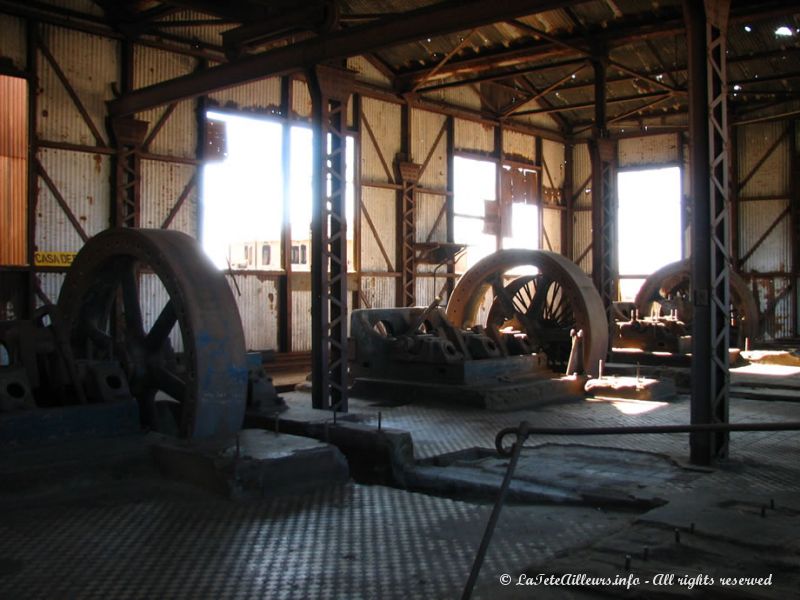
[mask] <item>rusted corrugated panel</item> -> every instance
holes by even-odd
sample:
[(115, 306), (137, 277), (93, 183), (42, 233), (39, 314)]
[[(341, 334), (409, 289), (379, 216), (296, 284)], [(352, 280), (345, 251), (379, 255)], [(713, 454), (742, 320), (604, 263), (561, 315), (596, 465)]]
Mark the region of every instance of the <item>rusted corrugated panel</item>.
[[(86, 233), (91, 236), (109, 227), (110, 209), (110, 157), (102, 155), (41, 148), (37, 156), (47, 174)], [(38, 180), (38, 198), (36, 214), (36, 250), (48, 252), (77, 252), (84, 243), (49, 188), (40, 176)]]
[(312, 297), (310, 291), (302, 290), (293, 290), (291, 295), (292, 299), (292, 351), (297, 352), (306, 351), (310, 351), (312, 346), (311, 335), (311, 303)]
[(391, 87), (391, 81), (385, 76), (367, 60), (361, 56), (347, 58), (347, 68), (353, 70), (359, 74), (356, 77), (357, 80), (384, 87)]
[[(416, 109), (411, 109), (411, 157), (414, 162), (421, 164), (430, 156), (429, 162), (421, 176), (419, 182), (422, 187), (444, 190), (447, 184), (447, 139), (446, 132), (439, 137), (447, 119), (444, 115)], [(433, 145), (438, 136), (438, 141), (434, 149)]]
[(234, 108), (244, 110), (254, 110), (263, 112), (278, 111), (281, 103), (281, 77), (272, 77), (250, 83), (213, 92), (209, 96), (210, 100), (222, 107)]
[[(148, 137), (165, 114), (170, 113), (148, 147), (149, 151), (158, 154), (181, 157), (195, 157), (197, 150), (197, 121), (195, 109), (195, 100), (187, 100), (178, 103), (173, 109), (163, 106), (136, 114), (137, 118), (149, 122)], [(162, 81), (191, 73), (196, 66), (193, 58), (148, 47), (136, 46), (134, 54), (134, 87), (138, 88), (156, 84)]]
[[(790, 220), (788, 214), (784, 216), (743, 265), (743, 269), (747, 271), (768, 272), (780, 271), (785, 272), (791, 269), (791, 260), (792, 250), (790, 228)], [(741, 255), (745, 256), (768, 229), (774, 224), (776, 220), (788, 207), (788, 200), (765, 200), (763, 201), (740, 201), (739, 206), (739, 238)]]
[[(57, 303), (60, 290), (66, 275), (65, 273), (45, 272), (39, 272), (36, 275), (40, 289), (50, 303)], [(36, 306), (40, 308), (44, 303), (37, 293), (36, 298)]]
[[(142, 160), (141, 214), (141, 226), (147, 228), (160, 228), (183, 193), (196, 170), (195, 166), (161, 161)], [(170, 224), (169, 229), (181, 231), (197, 238), (198, 226), (197, 214), (198, 196), (196, 181)]]
[(278, 293), (276, 282), (255, 274), (236, 275), (236, 285), (232, 282), (231, 276), (227, 276), (230, 286), (238, 307), (245, 335), (246, 346), (248, 350), (264, 350), (277, 348), (278, 324)]
[(24, 265), (27, 261), (27, 187), (28, 120), (27, 116), (28, 84), (24, 79), (0, 75), (0, 231), (3, 235), (0, 239), (0, 265)]
[[(588, 144), (581, 143), (574, 145), (572, 155), (573, 194), (577, 194), (574, 205), (577, 207), (590, 207), (592, 203), (591, 182), (592, 168)], [(580, 186), (584, 186), (582, 190)]]
[[(396, 292), (397, 278), (391, 277), (374, 277), (370, 276), (361, 278), (361, 291), (370, 308), (387, 308), (394, 307), (396, 302)], [(362, 299), (362, 305), (366, 308), (367, 306)]]
[(394, 163), (396, 154), (400, 151), (400, 129), (401, 109), (399, 105), (384, 102), (368, 98), (362, 98), (362, 117), (368, 123), (378, 145), (379, 151), (376, 147), (363, 122), (361, 128), (361, 177), (363, 181), (379, 182), (383, 183), (387, 182), (387, 175), (381, 160), (381, 155), (394, 179), (395, 174)]
[(16, 68), (22, 70), (26, 68), (26, 42), (25, 23), (23, 19), (4, 14), (0, 14), (0, 31), (2, 31), (2, 36), (0, 36), (0, 55), (11, 59)]
[(511, 130), (503, 130), (503, 152), (507, 155), (511, 155), (511, 158), (521, 158), (531, 162), (535, 162), (536, 156), (536, 145), (534, 136)]
[[(100, 133), (104, 144), (107, 140), (105, 122), (107, 101), (113, 98), (111, 83), (118, 80), (118, 46), (115, 40), (57, 27), (41, 26), (42, 40), (81, 101), (94, 126)], [(37, 127), (38, 135), (45, 140), (87, 145), (95, 145), (97, 141), (50, 64), (40, 52), (38, 56), (39, 84)]]
[(633, 138), (621, 138), (618, 143), (618, 159), (620, 168), (639, 166), (674, 164), (678, 163), (680, 159), (678, 134), (662, 134)]
[(302, 118), (311, 118), (312, 110), (312, 104), (307, 82), (300, 80), (293, 80), (292, 85), (292, 108), (293, 113)]
[(363, 211), (367, 212), (377, 232), (377, 236), (386, 252), (393, 267), (397, 268), (395, 264), (396, 258), (396, 193), (390, 190), (362, 187), (361, 248), (361, 266), (364, 271), (387, 271), (388, 267), (375, 235), (371, 228)]
[(458, 150), (488, 152), (494, 152), (495, 135), (493, 126), (487, 124), (456, 118), (454, 126), (455, 148)]
[(592, 269), (592, 252), (591, 248), (592, 238), (592, 218), (591, 211), (577, 211), (574, 213), (573, 226), (573, 260), (587, 273), (591, 273)]
[(738, 179), (740, 183), (747, 178), (756, 166), (779, 139), (783, 138), (774, 149), (766, 160), (755, 171), (739, 192), (739, 197), (785, 197), (789, 195), (791, 154), (790, 135), (784, 135), (789, 124), (788, 120), (771, 123), (761, 123), (741, 127), (738, 132)]
[(561, 233), (561, 225), (562, 217), (565, 213), (561, 209), (543, 208), (543, 226), (544, 234), (541, 243), (541, 249), (550, 250), (554, 252), (561, 253), (562, 246)]
[(542, 182), (544, 186), (562, 190), (564, 183), (565, 155), (564, 145), (561, 143), (545, 139), (542, 142), (542, 155), (543, 165)]

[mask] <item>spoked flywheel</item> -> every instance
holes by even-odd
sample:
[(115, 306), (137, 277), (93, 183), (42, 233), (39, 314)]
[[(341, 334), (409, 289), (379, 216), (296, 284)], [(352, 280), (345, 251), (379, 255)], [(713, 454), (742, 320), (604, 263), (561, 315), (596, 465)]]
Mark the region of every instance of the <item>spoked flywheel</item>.
[(536, 275), (522, 276), (512, 281), (496, 294), (487, 317), (487, 326), (500, 330), (510, 327), (527, 333), (528, 340), (534, 349), (546, 353), (551, 367), (561, 371), (565, 369), (568, 361), (572, 342), (570, 333), (576, 326), (576, 318), (570, 301), (562, 286), (547, 275), (540, 273)]
[(138, 401), (143, 425), (154, 430), (183, 437), (201, 437), (234, 432), (241, 428), (246, 402), (247, 371), (244, 338), (238, 309), (224, 275), (211, 262), (194, 239), (176, 231), (125, 228), (107, 230), (90, 239), (77, 255), (64, 281), (58, 303), (68, 329), (75, 358), (118, 360), (126, 373), (131, 391)]
[[(635, 305), (641, 317), (649, 316), (654, 312), (659, 316), (674, 314), (691, 330), (693, 319), (693, 306), (690, 293), (691, 281), (691, 267), (689, 258), (666, 265), (654, 272), (646, 279), (635, 298)], [(754, 295), (743, 278), (735, 272), (730, 271), (729, 283), (730, 291), (731, 345), (744, 348), (746, 338), (755, 339), (759, 332), (759, 324), (758, 309)]]
[[(581, 354), (584, 370), (590, 374), (597, 374), (598, 361), (605, 358), (608, 347), (608, 323), (601, 299), (588, 276), (572, 261), (556, 253), (540, 250), (501, 250), (480, 260), (460, 278), (447, 305), (447, 316), (454, 325), (464, 328), (482, 324), (490, 328), (502, 329), (509, 326), (526, 333), (533, 347), (546, 353), (552, 367), (563, 370), (566, 366), (571, 347), (571, 329), (583, 331)], [(507, 283), (508, 271), (521, 266), (536, 266), (537, 274), (518, 277)], [(479, 314), (490, 289), (493, 295), (485, 324), (479, 322)]]

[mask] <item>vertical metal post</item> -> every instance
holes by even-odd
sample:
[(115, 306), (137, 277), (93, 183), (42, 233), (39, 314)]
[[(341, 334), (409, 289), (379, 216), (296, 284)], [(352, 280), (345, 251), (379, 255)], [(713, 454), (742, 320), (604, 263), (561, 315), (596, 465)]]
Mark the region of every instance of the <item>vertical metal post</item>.
[(792, 254), (791, 279), (793, 309), (792, 310), (792, 335), (797, 336), (800, 332), (800, 316), (798, 312), (800, 308), (800, 295), (798, 288), (800, 281), (800, 196), (800, 163), (798, 159), (797, 134), (798, 134), (796, 121), (792, 120), (790, 124), (790, 171), (791, 175), (790, 188), (790, 198), (791, 242), (793, 250)]
[[(109, 120), (109, 128), (116, 148), (114, 175), (114, 184), (111, 211), (113, 226), (140, 227), (141, 148), (147, 132), (148, 123), (131, 117), (119, 117)], [(133, 43), (124, 40), (121, 44), (121, 93), (125, 94), (133, 90)]]
[(345, 69), (324, 65), (318, 65), (309, 71), (308, 79), (312, 102), (314, 139), (313, 168), (314, 194), (312, 216), (312, 246), (311, 261), (312, 295), (312, 403), (314, 408), (347, 411), (347, 329), (348, 307), (347, 302), (346, 175), (346, 125), (347, 103), (353, 88), (354, 73)]
[(561, 254), (572, 260), (574, 259), (573, 239), (574, 219), (574, 168), (573, 164), (574, 144), (571, 142), (567, 142), (564, 149), (565, 155), (564, 204), (565, 208), (560, 214), (562, 215), (561, 226)]
[[(730, 323), (728, 187), (728, 136), (726, 99), (727, 89), (725, 63), (728, 0), (706, 0), (704, 9), (696, 2), (684, 0), (684, 14), (686, 22), (689, 54), (689, 81), (691, 161), (692, 233), (692, 271), (693, 315), (691, 420), (692, 424), (727, 423), (729, 410), (728, 357)], [(725, 432), (697, 433), (691, 435), (691, 461), (696, 464), (707, 464), (727, 454), (729, 434)]]
[(617, 299), (617, 286), (616, 211), (616, 143), (609, 139), (606, 124), (606, 59), (596, 59), (592, 61), (595, 78), (595, 124), (592, 138), (589, 145), (592, 167), (592, 180), (593, 266), (592, 273), (594, 281), (605, 307), (610, 327), (613, 322), (612, 305)]
[[(454, 171), (455, 139), (454, 120), (453, 116), (449, 115), (445, 117), (446, 119), (446, 151), (447, 173), (446, 218), (446, 239), (448, 243), (454, 243)], [(448, 275), (446, 288), (448, 301), (454, 289), (455, 271), (455, 260), (448, 261), (447, 268)]]
[(421, 165), (412, 162), (398, 161), (397, 169), (401, 182), (400, 215), (401, 245), (401, 306), (409, 307), (417, 305), (416, 292), (416, 261), (415, 254), (416, 232), (416, 190), (421, 169)]
[(292, 76), (283, 76), (281, 80), (281, 111), (285, 120), (282, 129), (283, 218), (281, 230), (280, 259), (283, 272), (279, 285), (278, 324), (278, 352), (292, 352), (292, 274), (291, 251), (292, 234), (291, 225), (291, 165), (290, 161), (291, 151), (291, 129), (289, 117), (291, 113), (292, 99)]

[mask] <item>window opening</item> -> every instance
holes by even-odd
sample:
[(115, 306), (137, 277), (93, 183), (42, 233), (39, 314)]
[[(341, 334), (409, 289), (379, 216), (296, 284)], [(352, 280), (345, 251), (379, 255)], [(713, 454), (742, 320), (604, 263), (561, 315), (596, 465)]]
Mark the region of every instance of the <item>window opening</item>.
[(646, 277), (661, 267), (682, 258), (681, 245), (681, 174), (679, 166), (653, 169), (620, 171), (618, 175), (618, 243), (620, 286), (620, 296), (623, 301), (633, 301)]

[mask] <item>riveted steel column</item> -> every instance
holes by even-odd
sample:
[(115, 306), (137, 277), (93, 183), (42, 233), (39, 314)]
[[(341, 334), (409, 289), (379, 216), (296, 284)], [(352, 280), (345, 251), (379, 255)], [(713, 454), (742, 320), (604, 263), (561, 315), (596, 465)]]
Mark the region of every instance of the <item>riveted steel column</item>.
[[(691, 420), (692, 424), (728, 423), (729, 403), (729, 343), (730, 321), (729, 257), (730, 236), (728, 212), (729, 147), (726, 100), (727, 90), (725, 56), (729, 0), (707, 0), (703, 6), (690, 0), (683, 0), (689, 51), (689, 75), (692, 223), (692, 287), (693, 315)], [(729, 436), (727, 432), (695, 433), (691, 436), (691, 461), (697, 464), (707, 464), (727, 455)]]
[(416, 232), (416, 190), (421, 168), (419, 164), (402, 161), (398, 161), (397, 168), (402, 187), (401, 191), (400, 220), (401, 244), (401, 306), (410, 307), (416, 305), (416, 261), (415, 254)]
[[(140, 227), (141, 200), (140, 196), (141, 182), (141, 150), (148, 128), (148, 122), (129, 117), (116, 117), (108, 119), (108, 125), (116, 150), (114, 158), (114, 182), (111, 212), (113, 226)], [(126, 94), (133, 90), (133, 44), (125, 40), (121, 45), (121, 93)]]
[(589, 146), (592, 166), (592, 179), (593, 267), (592, 272), (593, 280), (600, 294), (608, 319), (609, 325), (613, 323), (612, 308), (613, 302), (617, 300), (617, 264), (616, 155), (616, 143), (609, 139), (606, 124), (606, 60), (593, 60), (595, 80), (595, 124)]
[(312, 407), (339, 411), (347, 411), (347, 323), (348, 315), (347, 296), (346, 181), (346, 125), (347, 103), (353, 88), (354, 72), (321, 64), (309, 71), (308, 81), (312, 100), (314, 139), (313, 173), (314, 193), (312, 216), (311, 272), (312, 286)]

